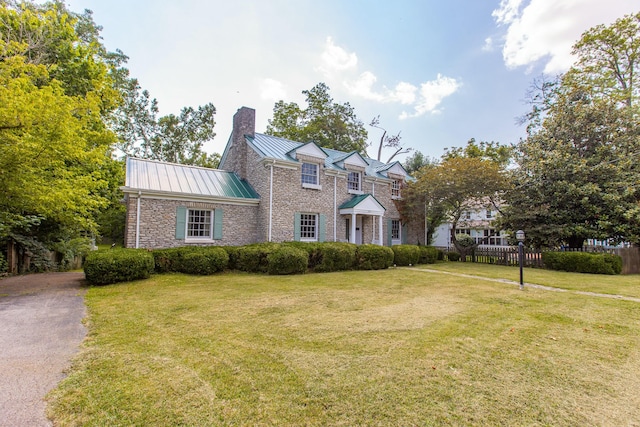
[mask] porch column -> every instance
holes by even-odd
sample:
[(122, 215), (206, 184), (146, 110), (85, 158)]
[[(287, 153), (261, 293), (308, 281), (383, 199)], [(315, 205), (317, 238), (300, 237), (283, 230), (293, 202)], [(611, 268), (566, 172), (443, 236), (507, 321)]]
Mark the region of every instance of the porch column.
[(379, 245), (384, 245), (383, 240), (383, 217), (381, 214), (379, 217), (378, 215), (379, 225)]
[(356, 243), (356, 215), (357, 214), (353, 213), (351, 215), (351, 224), (350, 243)]

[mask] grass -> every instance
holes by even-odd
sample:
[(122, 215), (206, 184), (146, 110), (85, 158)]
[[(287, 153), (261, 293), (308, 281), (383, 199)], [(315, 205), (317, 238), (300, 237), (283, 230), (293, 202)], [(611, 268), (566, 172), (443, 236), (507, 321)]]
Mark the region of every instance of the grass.
[[(640, 298), (640, 275), (603, 275), (572, 273), (533, 268), (524, 268), (523, 275), (525, 283), (530, 283), (576, 291), (591, 292), (627, 296)], [(483, 264), (468, 262), (444, 262), (431, 265), (425, 265), (417, 267), (491, 278), (500, 278), (519, 282), (519, 267)]]
[(208, 277), (165, 275), (138, 282), (91, 288), (87, 293), (89, 337), (66, 379), (49, 396), (49, 414), (57, 425), (167, 425), (256, 426), (287, 425), (323, 426), (472, 425), (635, 425), (640, 417), (640, 303), (533, 289), (519, 292), (518, 287), (461, 277), (403, 269), (390, 269), (385, 271), (332, 273), (279, 277), (232, 273)]

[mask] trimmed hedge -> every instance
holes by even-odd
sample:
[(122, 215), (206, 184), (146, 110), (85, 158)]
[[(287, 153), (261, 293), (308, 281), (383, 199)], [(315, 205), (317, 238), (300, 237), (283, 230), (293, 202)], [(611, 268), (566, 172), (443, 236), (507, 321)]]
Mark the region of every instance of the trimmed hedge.
[(451, 252), (446, 252), (446, 256), (449, 261), (459, 261), (461, 257), (461, 256), (458, 252), (450, 251)]
[(268, 255), (276, 250), (280, 245), (276, 243), (260, 243), (238, 247), (237, 256), (235, 261), (236, 269), (243, 271), (254, 273), (268, 273)]
[(319, 248), (319, 261), (315, 267), (314, 271), (319, 272), (343, 271), (353, 269), (356, 264), (357, 245), (349, 243), (339, 243), (328, 243), (322, 244)]
[(278, 275), (301, 274), (307, 272), (309, 255), (307, 251), (296, 247), (283, 245), (267, 254), (268, 272), (271, 275)]
[(229, 259), (229, 255), (223, 248), (215, 247), (197, 247), (191, 248), (183, 254), (178, 271), (182, 273), (197, 275), (210, 275), (223, 270), (227, 267)]
[(442, 259), (441, 257), (442, 251), (434, 247), (430, 246), (419, 246), (420, 253), (420, 257), (419, 264), (435, 264), (438, 259)]
[(90, 284), (97, 285), (103, 285), (115, 283), (149, 278), (154, 270), (154, 258), (149, 251), (142, 249), (108, 249), (110, 250), (95, 251), (88, 254), (85, 260), (84, 269), (86, 279)]
[(545, 252), (541, 255), (545, 267), (552, 270), (583, 273), (598, 274), (620, 274), (622, 270), (622, 260), (620, 256), (609, 254), (604, 254), (581, 252)]
[(394, 253), (392, 249), (388, 247), (371, 244), (357, 245), (356, 256), (356, 268), (362, 270), (376, 270), (389, 268), (393, 263), (394, 257)]
[(419, 247), (415, 245), (408, 245), (394, 245), (390, 248), (394, 251), (394, 259), (393, 263), (398, 266), (405, 266), (414, 265), (418, 264), (420, 260), (421, 252)]
[(186, 248), (182, 247), (177, 248), (157, 249), (152, 251), (155, 266), (154, 269), (156, 273), (178, 272), (180, 264)]

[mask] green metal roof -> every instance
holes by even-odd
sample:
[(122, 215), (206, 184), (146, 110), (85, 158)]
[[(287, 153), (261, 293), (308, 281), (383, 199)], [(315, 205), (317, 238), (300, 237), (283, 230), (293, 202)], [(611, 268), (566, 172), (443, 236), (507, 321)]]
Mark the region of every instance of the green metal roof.
[[(301, 147), (306, 144), (286, 139), (258, 133), (251, 137), (246, 138), (252, 148), (262, 157), (299, 163), (289, 153)], [(341, 161), (354, 154), (354, 152), (346, 152), (320, 147), (328, 156), (325, 160), (325, 165), (326, 169), (344, 171), (347, 170), (341, 166)], [(386, 171), (393, 166), (396, 162), (388, 164), (363, 156), (359, 154), (368, 165), (365, 170), (365, 175), (380, 178), (388, 178)]]
[(147, 191), (209, 197), (216, 198), (251, 199), (260, 199), (255, 191), (246, 181), (239, 178), (235, 173), (221, 170), (141, 159), (129, 157), (126, 163), (126, 181), (123, 190), (128, 191)]
[(365, 200), (370, 197), (372, 198), (381, 206), (386, 210), (380, 202), (371, 194), (363, 194), (361, 195), (357, 195), (355, 196), (351, 199), (345, 202), (339, 206), (339, 209), (348, 209), (356, 207), (358, 205)]

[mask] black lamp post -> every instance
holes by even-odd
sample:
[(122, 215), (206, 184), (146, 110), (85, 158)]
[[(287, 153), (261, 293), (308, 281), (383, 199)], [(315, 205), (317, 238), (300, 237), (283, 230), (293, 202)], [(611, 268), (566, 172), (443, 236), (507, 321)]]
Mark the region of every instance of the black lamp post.
[(516, 233), (516, 238), (518, 242), (518, 253), (520, 273), (520, 290), (524, 290), (523, 273), (524, 246), (525, 234), (523, 230), (518, 230)]

